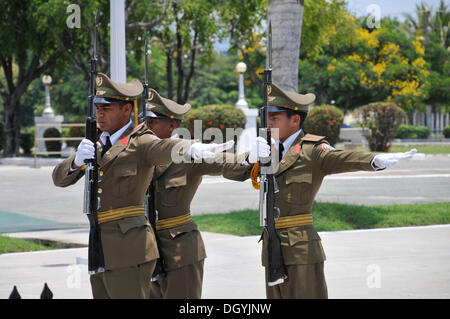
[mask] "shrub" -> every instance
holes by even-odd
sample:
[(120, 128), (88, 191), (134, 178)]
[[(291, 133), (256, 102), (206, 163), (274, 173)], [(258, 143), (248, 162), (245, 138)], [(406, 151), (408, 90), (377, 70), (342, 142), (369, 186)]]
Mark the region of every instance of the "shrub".
[(399, 128), (396, 135), (396, 138), (405, 139), (415, 139), (419, 138), (424, 139), (428, 138), (430, 134), (430, 130), (427, 128), (429, 127), (421, 126), (405, 125), (401, 124)]
[[(48, 152), (53, 152), (55, 151), (60, 152), (62, 147), (62, 145), (61, 141), (45, 141), (46, 148)], [(53, 127), (54, 128), (49, 128), (45, 130), (43, 136), (44, 138), (51, 137), (61, 137), (59, 130)], [(58, 156), (60, 155), (56, 154), (54, 155), (50, 155), (48, 156), (55, 157), (60, 157)]]
[(450, 138), (450, 125), (448, 126), (446, 126), (443, 131), (443, 134), (445, 138)]
[(389, 149), (391, 140), (395, 137), (399, 127), (406, 116), (405, 112), (393, 102), (376, 102), (362, 107), (357, 110), (357, 114), (359, 115), (359, 122), (361, 126), (370, 129), (370, 136), (367, 138), (369, 145), (371, 151), (376, 151), (387, 152)]
[[(224, 139), (227, 138), (226, 131), (227, 128), (245, 128), (246, 121), (246, 117), (243, 111), (233, 105), (207, 105), (192, 110), (185, 115), (185, 119), (181, 126), (188, 129), (192, 137), (198, 139), (202, 139), (204, 132), (210, 128), (216, 128), (220, 130)], [(194, 120), (202, 120), (202, 136), (197, 136), (199, 133), (194, 131)], [(215, 134), (211, 131), (207, 131), (206, 133), (210, 133)], [(207, 139), (204, 143), (209, 141)]]
[(3, 123), (4, 122), (0, 121), (0, 150), (4, 149), (3, 148), (3, 132), (4, 128)]
[(33, 147), (34, 143), (34, 134), (30, 133), (21, 133), (19, 139), (19, 144), (22, 149), (24, 153), (24, 155), (31, 155), (31, 148)]
[(308, 133), (322, 136), (326, 136), (327, 141), (332, 145), (335, 145), (338, 141), (340, 130), (343, 123), (344, 116), (343, 112), (336, 107), (331, 105), (322, 105), (313, 108), (309, 113), (303, 125), (304, 133)]

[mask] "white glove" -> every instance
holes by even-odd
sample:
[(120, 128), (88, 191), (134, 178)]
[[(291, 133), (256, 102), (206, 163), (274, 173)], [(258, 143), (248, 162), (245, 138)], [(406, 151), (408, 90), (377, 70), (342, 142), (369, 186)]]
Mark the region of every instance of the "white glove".
[(94, 158), (94, 154), (95, 150), (94, 145), (90, 140), (85, 138), (80, 143), (77, 150), (77, 153), (74, 160), (74, 164), (78, 167), (84, 165), (84, 160), (86, 159), (90, 159)]
[(197, 142), (191, 145), (187, 153), (189, 156), (195, 160), (202, 159), (215, 158), (217, 154), (222, 153), (222, 152), (231, 148), (234, 146), (234, 141), (231, 140), (225, 143), (219, 144), (214, 143), (206, 144), (201, 143)]
[(251, 148), (248, 159), (249, 163), (256, 163), (258, 160), (258, 158), (262, 158), (269, 157), (270, 155), (271, 148), (267, 143), (266, 139), (262, 137), (257, 137), (257, 138)]
[(410, 151), (403, 153), (381, 154), (376, 155), (373, 160), (373, 164), (378, 168), (382, 169), (387, 168), (397, 163), (401, 160), (409, 159), (413, 157), (416, 154), (417, 150), (415, 149), (411, 149)]

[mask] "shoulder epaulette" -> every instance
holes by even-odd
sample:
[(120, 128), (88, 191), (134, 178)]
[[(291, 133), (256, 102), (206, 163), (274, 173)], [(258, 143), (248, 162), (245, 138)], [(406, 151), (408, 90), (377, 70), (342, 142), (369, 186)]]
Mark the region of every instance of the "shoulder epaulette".
[(148, 129), (145, 122), (142, 123), (136, 126), (130, 134), (130, 136), (137, 135), (139, 136), (145, 134), (151, 134), (153, 133), (149, 130)]
[(302, 142), (312, 142), (316, 143), (321, 141), (325, 139), (327, 137), (323, 136), (320, 136), (311, 134), (307, 134), (302, 138)]

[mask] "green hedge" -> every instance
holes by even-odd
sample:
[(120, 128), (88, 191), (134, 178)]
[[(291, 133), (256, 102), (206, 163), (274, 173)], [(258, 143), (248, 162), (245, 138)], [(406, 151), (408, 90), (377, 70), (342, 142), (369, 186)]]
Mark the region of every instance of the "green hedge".
[[(62, 148), (62, 142), (60, 141), (45, 141), (45, 145), (48, 152), (52, 152), (55, 151), (60, 152)], [(53, 127), (54, 128), (49, 128), (45, 130), (43, 136), (44, 138), (51, 137), (61, 137), (61, 134), (58, 129)], [(57, 154), (53, 154), (55, 155), (48, 155), (51, 157), (58, 157), (61, 155)]]
[[(203, 139), (203, 135), (208, 128), (215, 128), (221, 131), (225, 142), (227, 128), (245, 128), (246, 122), (246, 116), (242, 110), (233, 105), (207, 105), (205, 106), (193, 109), (186, 114), (182, 126), (190, 131), (192, 138)], [(202, 128), (202, 136), (196, 136), (194, 130), (194, 125), (196, 120), (201, 120)], [(208, 139), (202, 142), (209, 142)]]
[(21, 133), (19, 139), (19, 144), (23, 151), (24, 155), (31, 155), (31, 150), (34, 145), (34, 134), (28, 133)]
[(450, 138), (450, 125), (448, 126), (446, 126), (443, 131), (443, 134), (445, 138)]
[(429, 131), (428, 127), (422, 126), (404, 125), (400, 125), (396, 135), (396, 138), (405, 139), (424, 139), (428, 138), (430, 134), (430, 129)]
[(3, 133), (4, 129), (4, 125), (2, 121), (0, 121), (0, 150), (4, 149), (3, 148), (3, 140), (4, 136), (3, 135), (4, 131)]
[(303, 125), (304, 133), (308, 133), (322, 136), (326, 136), (327, 141), (332, 145), (334, 145), (338, 142), (340, 130), (342, 126), (344, 118), (344, 114), (341, 110), (334, 106), (330, 105), (322, 105), (314, 107), (309, 113)]

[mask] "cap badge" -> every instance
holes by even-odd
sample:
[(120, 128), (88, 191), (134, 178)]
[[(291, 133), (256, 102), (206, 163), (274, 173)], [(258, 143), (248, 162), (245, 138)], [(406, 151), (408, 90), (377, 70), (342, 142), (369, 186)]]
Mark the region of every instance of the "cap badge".
[(153, 92), (149, 92), (148, 100), (152, 100), (154, 97), (154, 93)]
[(97, 86), (101, 86), (103, 82), (103, 78), (101, 76), (97, 76), (96, 79), (96, 84)]
[(97, 96), (102, 95), (103, 95), (107, 92), (102, 90), (97, 90), (96, 93)]

